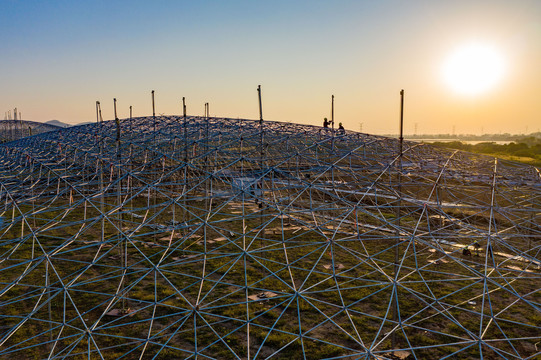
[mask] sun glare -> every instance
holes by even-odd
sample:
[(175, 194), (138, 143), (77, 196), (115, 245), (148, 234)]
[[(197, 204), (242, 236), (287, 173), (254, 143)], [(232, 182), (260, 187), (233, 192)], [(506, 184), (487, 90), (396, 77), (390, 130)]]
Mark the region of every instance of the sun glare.
[(495, 49), (487, 45), (477, 44), (470, 44), (456, 50), (448, 59), (444, 65), (443, 74), (446, 82), (451, 88), (460, 93), (468, 95), (475, 95), (489, 90), (495, 87), (499, 82), (503, 76), (504, 70), (504, 61), (502, 55)]

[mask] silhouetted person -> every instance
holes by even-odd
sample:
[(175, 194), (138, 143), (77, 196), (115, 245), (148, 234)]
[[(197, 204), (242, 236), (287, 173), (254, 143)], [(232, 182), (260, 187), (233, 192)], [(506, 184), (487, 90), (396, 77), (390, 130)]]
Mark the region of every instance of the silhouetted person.
[(328, 128), (329, 124), (328, 119), (326, 118), (324, 118), (323, 126), (324, 128)]
[(473, 245), (476, 251), (476, 256), (479, 256), (479, 252), (480, 246), (478, 242), (476, 240)]
[(338, 130), (341, 132), (345, 132), (345, 130), (341, 122), (339, 124)]

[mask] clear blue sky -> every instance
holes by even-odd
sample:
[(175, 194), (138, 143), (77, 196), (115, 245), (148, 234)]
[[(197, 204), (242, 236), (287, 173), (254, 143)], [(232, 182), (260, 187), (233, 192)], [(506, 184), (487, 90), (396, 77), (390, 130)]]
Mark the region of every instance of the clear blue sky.
[[(105, 118), (112, 118), (112, 98), (117, 97), (121, 117), (127, 116), (129, 104), (134, 106), (134, 116), (151, 114), (150, 90), (156, 90), (157, 113), (176, 114), (181, 112), (180, 99), (186, 95), (189, 114), (203, 114), (204, 103), (209, 101), (211, 116), (258, 118), (256, 85), (262, 84), (265, 119), (317, 124), (330, 115), (330, 94), (336, 97), (336, 120), (357, 131), (363, 122), (363, 130), (372, 133), (392, 133), (397, 131), (399, 90), (406, 89), (406, 133), (411, 133), (416, 122), (420, 132), (450, 132), (453, 124), (458, 132), (511, 132), (538, 131), (541, 120), (541, 1), (263, 1), (22, 1), (0, 0), (0, 12), (2, 55), (0, 59), (0, 110), (5, 112), (18, 106), (24, 118), (39, 121), (54, 119), (74, 123), (95, 120), (94, 105), (96, 100), (102, 101)], [(488, 42), (502, 52), (507, 65), (505, 76), (497, 86), (478, 96), (466, 96), (453, 92), (442, 80), (442, 65), (453, 49), (470, 41)]]

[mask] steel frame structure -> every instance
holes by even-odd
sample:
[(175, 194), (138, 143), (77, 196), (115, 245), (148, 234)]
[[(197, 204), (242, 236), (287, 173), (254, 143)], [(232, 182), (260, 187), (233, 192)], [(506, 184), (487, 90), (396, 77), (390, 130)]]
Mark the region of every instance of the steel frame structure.
[(0, 357), (65, 359), (228, 358), (305, 358), (382, 359), (407, 358), (535, 358), (541, 351), (541, 179), (539, 169), (517, 163), (405, 141), (400, 168), (397, 139), (291, 123), (191, 116), (152, 116), (84, 125), (28, 137), (0, 145)]
[(17, 140), (28, 136), (37, 134), (56, 130), (61, 128), (61, 127), (54, 125), (32, 121), (22, 120), (0, 120), (0, 143), (2, 143)]

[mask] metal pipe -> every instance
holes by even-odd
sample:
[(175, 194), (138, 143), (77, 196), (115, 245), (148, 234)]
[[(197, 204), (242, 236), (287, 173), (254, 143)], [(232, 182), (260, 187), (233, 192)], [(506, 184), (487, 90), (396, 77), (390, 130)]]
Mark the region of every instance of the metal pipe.
[(151, 91), (152, 101), (152, 112), (154, 119), (155, 117), (155, 100), (154, 96), (155, 92), (154, 90)]
[(261, 123), (263, 122), (262, 109), (261, 92), (261, 85), (258, 85), (257, 91), (258, 91), (259, 104), (260, 122)]
[(182, 98), (183, 104), (183, 116), (185, 120), (186, 117), (186, 110), (185, 97)]
[(332, 135), (331, 144), (331, 150), (334, 151), (334, 95), (332, 95), (331, 98), (331, 124), (332, 126), (331, 131)]
[(155, 96), (154, 98), (155, 91), (153, 90), (151, 91), (152, 103), (152, 107), (153, 125), (153, 146), (155, 146), (156, 132), (156, 126), (155, 107)]
[[(260, 216), (261, 222), (261, 237), (265, 236), (265, 232), (263, 228), (264, 218), (264, 208), (265, 204), (264, 187), (264, 161), (263, 138), (263, 121), (262, 110), (261, 89), (261, 85), (258, 85), (257, 91), (258, 91), (259, 108), (260, 118), (259, 122), (260, 124), (260, 170), (261, 174), (260, 187), (261, 194), (260, 192), (261, 202), (260, 204), (261, 208), (261, 212)], [(260, 240), (260, 246), (263, 246), (262, 240)]]
[(332, 95), (331, 100), (331, 118), (332, 128), (334, 132), (334, 95)]
[[(401, 182), (402, 168), (403, 146), (403, 119), (404, 97), (404, 91), (403, 88), (400, 92), (400, 122), (399, 145), (398, 170), (398, 192), (397, 197), (396, 220), (396, 234), (394, 258), (394, 292), (393, 290), (394, 298), (392, 302), (393, 306), (393, 323), (395, 324), (399, 323), (398, 294), (398, 288), (397, 284), (398, 280), (399, 262), (400, 231), (401, 201)], [(396, 350), (396, 330), (392, 332), (391, 339), (391, 344), (392, 350)]]

